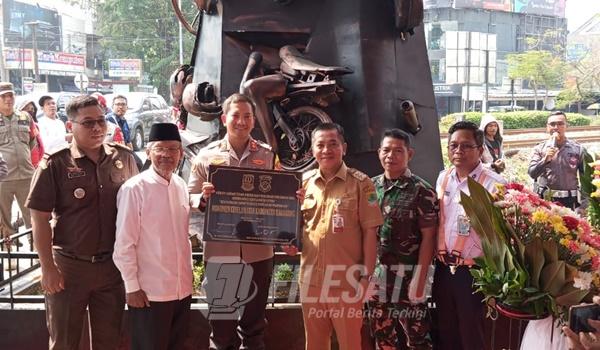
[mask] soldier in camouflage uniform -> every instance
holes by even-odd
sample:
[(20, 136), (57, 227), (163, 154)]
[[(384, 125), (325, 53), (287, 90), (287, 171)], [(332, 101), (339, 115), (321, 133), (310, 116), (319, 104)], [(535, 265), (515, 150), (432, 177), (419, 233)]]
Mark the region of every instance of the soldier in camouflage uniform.
[(378, 232), (377, 262), (374, 275), (375, 292), (367, 303), (367, 316), (378, 349), (395, 349), (406, 348), (398, 341), (402, 331), (406, 337), (406, 346), (410, 349), (431, 349), (430, 324), (427, 308), (425, 290), (427, 272), (433, 258), (438, 218), (438, 202), (433, 188), (425, 181), (408, 170), (408, 163), (414, 152), (410, 145), (410, 136), (402, 130), (393, 129), (385, 132), (378, 154), (385, 173), (373, 178), (379, 203), (384, 216), (384, 222)]

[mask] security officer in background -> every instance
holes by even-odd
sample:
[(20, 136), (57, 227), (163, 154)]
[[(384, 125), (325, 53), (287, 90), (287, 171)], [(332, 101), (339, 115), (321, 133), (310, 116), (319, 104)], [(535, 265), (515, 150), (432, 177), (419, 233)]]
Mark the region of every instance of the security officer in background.
[(21, 210), (26, 227), (30, 228), (30, 211), (25, 207), (25, 203), (34, 169), (31, 160), (31, 149), (37, 145), (35, 137), (31, 131), (31, 120), (28, 113), (14, 110), (15, 102), (13, 84), (6, 82), (0, 82), (0, 150), (7, 165), (7, 174), (0, 182), (0, 229), (3, 237), (7, 237), (15, 233), (11, 226), (12, 204), (15, 197)]
[(588, 207), (585, 202), (581, 203), (578, 199), (579, 192), (578, 175), (583, 175), (584, 165), (584, 147), (566, 137), (567, 119), (563, 111), (552, 112), (547, 121), (547, 132), (551, 135), (549, 139), (538, 144), (534, 149), (528, 170), (529, 175), (535, 180), (534, 190), (540, 197), (552, 200), (572, 209), (576, 209), (583, 203), (582, 208)]
[[(115, 240), (116, 198), (120, 186), (129, 178), (138, 173), (131, 151), (123, 145), (103, 143), (107, 128), (104, 114), (96, 99), (86, 95), (75, 97), (68, 105), (66, 109), (69, 120), (66, 125), (72, 130), (74, 139), (71, 145), (43, 158), (33, 178), (27, 204), (32, 213), (34, 242), (39, 254), (42, 271), (41, 285), (46, 295), (46, 317), (50, 338), (49, 349), (78, 349), (85, 311), (89, 307), (92, 349), (116, 349), (119, 343), (122, 314), (125, 302), (124, 286), (119, 272), (112, 260), (112, 253)], [(56, 221), (51, 225), (49, 221), (53, 215)]]

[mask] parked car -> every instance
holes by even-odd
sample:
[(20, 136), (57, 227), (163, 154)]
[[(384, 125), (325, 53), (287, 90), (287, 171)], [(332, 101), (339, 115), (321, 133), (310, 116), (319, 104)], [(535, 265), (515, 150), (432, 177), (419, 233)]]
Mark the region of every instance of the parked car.
[(504, 112), (521, 111), (526, 109), (527, 108), (520, 106), (504, 105), (502, 106), (491, 106), (488, 108), (488, 112)]
[[(132, 144), (135, 151), (143, 149), (145, 143), (148, 139), (151, 126), (156, 123), (166, 122), (170, 122), (170, 109), (163, 97), (157, 94), (141, 92), (131, 92), (122, 94), (127, 98), (128, 104), (128, 110), (125, 115), (130, 131)], [(111, 108), (113, 97), (117, 94), (108, 94), (104, 96), (108, 107)]]

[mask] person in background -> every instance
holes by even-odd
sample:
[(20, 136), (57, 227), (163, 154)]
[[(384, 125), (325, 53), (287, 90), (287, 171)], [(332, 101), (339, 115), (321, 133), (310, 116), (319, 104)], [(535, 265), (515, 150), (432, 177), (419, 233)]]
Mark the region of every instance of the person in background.
[(128, 103), (127, 98), (123, 95), (114, 95), (113, 100), (112, 113), (107, 114), (107, 120), (119, 126), (123, 134), (124, 142), (126, 146), (132, 148), (129, 126), (126, 119), (125, 120), (125, 115), (128, 109)]
[[(3, 239), (15, 233), (15, 228), (11, 225), (13, 201), (16, 199), (21, 211), (26, 229), (30, 227), (30, 212), (25, 205), (34, 168), (31, 159), (31, 151), (36, 145), (35, 137), (31, 133), (31, 118), (28, 113), (15, 110), (15, 101), (13, 84), (8, 82), (0, 82), (0, 149), (8, 168), (8, 173), (0, 182), (0, 228)], [(17, 240), (16, 245), (22, 245)]]
[(498, 173), (502, 173), (505, 169), (504, 156), (502, 146), (503, 142), (503, 138), (500, 131), (499, 123), (493, 115), (488, 113), (483, 115), (480, 124), (480, 128), (484, 133), (484, 150), (482, 156), (482, 162), (487, 165), (489, 165), (492, 169)]
[(566, 115), (559, 110), (550, 114), (547, 121), (547, 131), (550, 137), (546, 140), (535, 146), (529, 165), (528, 173), (534, 180), (534, 191), (541, 197), (561, 204), (566, 207), (582, 212), (587, 206), (587, 199), (580, 196), (578, 176), (583, 174), (584, 168), (584, 147), (575, 141), (566, 138), (566, 131), (568, 127)]
[[(384, 170), (383, 174), (372, 178), (377, 195), (378, 202), (384, 217), (384, 222), (378, 231), (377, 258), (373, 280), (375, 284), (375, 291), (368, 301), (367, 317), (377, 345), (377, 349), (431, 349), (430, 322), (426, 300), (427, 274), (433, 258), (436, 244), (436, 234), (438, 219), (438, 201), (433, 187), (424, 180), (411, 172), (407, 165), (414, 155), (410, 135), (399, 129), (385, 130), (378, 152), (379, 159)], [(399, 337), (404, 333), (406, 344), (399, 343)]]
[(36, 145), (31, 151), (31, 157), (34, 168), (36, 168), (41, 160), (45, 152), (44, 148), (43, 143), (39, 129), (37, 118), (37, 108), (33, 100), (25, 100), (16, 108), (20, 111), (27, 112), (31, 117), (32, 122), (31, 129), (31, 136), (34, 136), (36, 140)]
[[(125, 298), (123, 280), (112, 259), (115, 240), (118, 190), (125, 181), (138, 173), (131, 151), (127, 147), (114, 143), (103, 143), (106, 132), (106, 120), (97, 100), (87, 95), (82, 95), (71, 100), (65, 109), (69, 119), (67, 124), (73, 133), (73, 141), (69, 147), (44, 156), (32, 180), (27, 206), (32, 211), (34, 244), (38, 252), (41, 268), (41, 287), (45, 294), (46, 321), (49, 333), (49, 349), (78, 349), (84, 323), (84, 315), (89, 311), (91, 349), (118, 349)], [(53, 226), (49, 222), (51, 217), (55, 218)]]
[(479, 183), (489, 192), (495, 192), (497, 183), (505, 183), (504, 179), (498, 174), (482, 164), (480, 159), (483, 152), (484, 142), (483, 132), (476, 124), (466, 121), (460, 121), (451, 126), (448, 132), (448, 157), (453, 167), (441, 172), (438, 177), (436, 187), (440, 208), (437, 241), (437, 260), (432, 291), (432, 295), (436, 305), (439, 337), (436, 349), (445, 350), (453, 350), (457, 349), (474, 350), (484, 349), (484, 313), (483, 294), (474, 292), (472, 276), (470, 270), (475, 264), (474, 258), (480, 257), (483, 253), (479, 237), (470, 224), (469, 219), (460, 203), (461, 192), (469, 193), (467, 179), (471, 178)]
[(0, 180), (7, 176), (8, 172), (8, 167), (6, 162), (3, 158), (1, 152), (0, 154)]
[(120, 189), (117, 196), (117, 205), (116, 238), (113, 258), (117, 267), (120, 271), (125, 284), (126, 296), (131, 322), (132, 342), (132, 349), (163, 350), (175, 350), (183, 348), (190, 320), (190, 307), (193, 284), (191, 244), (189, 238), (189, 197), (185, 180), (174, 173), (183, 155), (180, 135), (176, 125), (169, 123), (160, 123), (152, 125), (149, 136), (149, 143), (146, 153), (151, 160), (152, 167), (126, 181)]
[(46, 152), (52, 153), (68, 146), (68, 139), (65, 124), (58, 118), (56, 102), (51, 96), (46, 95), (39, 98), (39, 104), (42, 108), (43, 114), (39, 119), (38, 124), (41, 136), (44, 146)]

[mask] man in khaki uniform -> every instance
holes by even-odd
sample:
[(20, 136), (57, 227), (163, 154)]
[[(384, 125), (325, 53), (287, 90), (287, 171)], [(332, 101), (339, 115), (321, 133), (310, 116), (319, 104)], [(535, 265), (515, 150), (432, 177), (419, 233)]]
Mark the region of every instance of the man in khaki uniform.
[[(74, 98), (65, 109), (69, 119), (67, 124), (73, 131), (74, 140), (71, 145), (50, 155), (45, 155), (34, 175), (27, 204), (32, 213), (34, 242), (39, 254), (42, 271), (41, 285), (46, 295), (46, 318), (50, 336), (49, 349), (78, 349), (82, 330), (84, 314), (89, 307), (92, 349), (116, 349), (119, 343), (120, 326), (125, 302), (124, 286), (119, 271), (112, 261), (112, 253), (115, 240), (116, 198), (118, 190), (127, 179), (138, 173), (131, 151), (125, 147), (114, 143), (103, 144), (107, 128), (105, 117), (96, 99), (85, 95)], [(49, 222), (53, 212), (56, 222), (52, 227)]]
[[(376, 257), (377, 227), (384, 222), (378, 204), (374, 185), (367, 175), (346, 166), (342, 159), (347, 149), (342, 130), (340, 125), (327, 123), (317, 126), (312, 135), (312, 151), (319, 165), (318, 169), (307, 172), (304, 177), (303, 184), (305, 195), (302, 207), (304, 225), (300, 280), (302, 306), (307, 350), (323, 350), (330, 349), (330, 337), (334, 329), (341, 350), (361, 349), (361, 329), (363, 317), (363, 303), (370, 277), (373, 273)], [(291, 247), (284, 248), (288, 254), (293, 254), (295, 249)]]
[(27, 113), (14, 110), (15, 101), (12, 83), (2, 82), (0, 86), (0, 150), (7, 164), (7, 175), (0, 182), (0, 230), (5, 238), (15, 233), (11, 224), (12, 204), (15, 197), (21, 210), (26, 227), (30, 228), (30, 211), (25, 207), (25, 203), (34, 169), (31, 160), (31, 149), (37, 144), (34, 137), (30, 131), (31, 122), (30, 117)]
[[(267, 245), (217, 242), (204, 242), (204, 259), (206, 266), (206, 274), (204, 283), (209, 305), (209, 321), (212, 331), (210, 337), (210, 349), (239, 349), (241, 336), (243, 349), (264, 349), (265, 310), (273, 265), (273, 248)], [(250, 98), (240, 94), (234, 94), (224, 101), (222, 121), (228, 131), (223, 139), (214, 142), (203, 148), (194, 160), (188, 186), (192, 207), (204, 211), (208, 197), (215, 191), (214, 187), (208, 180), (209, 168), (210, 164), (237, 167), (273, 169), (275, 165), (275, 156), (268, 145), (253, 139), (250, 135), (255, 123), (254, 104)], [(238, 308), (228, 304), (239, 300), (226, 300), (225, 293), (226, 289), (243, 290), (243, 276), (251, 276), (252, 284), (256, 285), (256, 295)], [(248, 296), (238, 295), (241, 300)]]

